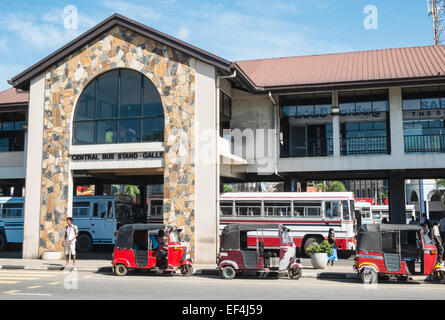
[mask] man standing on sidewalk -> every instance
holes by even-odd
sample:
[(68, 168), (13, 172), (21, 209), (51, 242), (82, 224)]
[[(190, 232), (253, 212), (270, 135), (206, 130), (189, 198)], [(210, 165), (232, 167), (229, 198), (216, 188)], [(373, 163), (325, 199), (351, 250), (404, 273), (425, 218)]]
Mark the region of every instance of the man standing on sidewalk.
[(442, 262), (444, 250), (442, 243), (442, 242), (439, 229), (440, 224), (440, 220), (436, 220), (433, 227), (432, 232), (433, 237), (438, 253), (437, 251), (438, 256), (437, 259), (438, 264), (442, 264)]
[(66, 263), (65, 267), (68, 267), (69, 263), (70, 255), (74, 256), (73, 257), (73, 266), (75, 266), (76, 258), (76, 253), (75, 249), (76, 243), (76, 239), (78, 235), (78, 227), (72, 224), (73, 220), (71, 217), (67, 217), (67, 223), (64, 242), (66, 258)]

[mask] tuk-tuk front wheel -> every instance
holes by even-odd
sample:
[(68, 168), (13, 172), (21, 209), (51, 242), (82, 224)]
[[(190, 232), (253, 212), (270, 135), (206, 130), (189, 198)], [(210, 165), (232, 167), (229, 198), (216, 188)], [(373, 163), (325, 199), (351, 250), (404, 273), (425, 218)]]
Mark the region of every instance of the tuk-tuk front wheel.
[(377, 283), (378, 277), (378, 276), (377, 272), (373, 269), (369, 268), (364, 268), (360, 275), (360, 279), (361, 278), (363, 284), (372, 284)]
[(193, 267), (190, 265), (183, 265), (180, 269), (181, 273), (184, 277), (188, 277), (192, 275), (193, 273)]
[(222, 278), (225, 279), (230, 280), (235, 278), (236, 274), (236, 272), (233, 267), (227, 266), (222, 268), (221, 273)]
[(125, 276), (128, 272), (128, 270), (124, 264), (117, 264), (115, 267), (115, 271), (116, 275), (121, 276)]
[(302, 275), (302, 271), (301, 268), (296, 267), (289, 270), (288, 273), (289, 278), (293, 279), (298, 280), (300, 279)]

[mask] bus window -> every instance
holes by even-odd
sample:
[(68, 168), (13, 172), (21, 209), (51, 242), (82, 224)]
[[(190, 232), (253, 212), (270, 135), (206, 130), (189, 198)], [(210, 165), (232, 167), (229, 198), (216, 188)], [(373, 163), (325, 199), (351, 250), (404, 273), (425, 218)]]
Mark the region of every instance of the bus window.
[(233, 216), (233, 202), (231, 201), (221, 201), (220, 204), (220, 212), (221, 216)]
[(108, 201), (107, 216), (108, 219), (112, 219), (113, 217), (113, 206), (112, 201)]
[(236, 201), (235, 203), (235, 207), (236, 215), (239, 216), (261, 216), (261, 202), (259, 201)]
[(94, 203), (93, 210), (93, 217), (98, 217), (98, 213), (99, 209), (98, 207), (98, 203)]
[(265, 215), (268, 216), (284, 217), (291, 216), (291, 202), (289, 201), (264, 201), (264, 207)]
[(150, 205), (150, 216), (161, 216), (163, 213), (163, 201), (161, 200), (151, 200)]
[(104, 202), (100, 202), (99, 205), (100, 218), (104, 219), (106, 216), (107, 209), (106, 207), (106, 203)]
[(321, 217), (321, 208), (319, 207), (307, 207), (306, 210), (306, 216), (309, 217)]
[(297, 217), (304, 217), (304, 213), (305, 209), (304, 207), (298, 207), (294, 206), (294, 215)]
[(339, 202), (325, 202), (325, 214), (326, 218), (330, 219), (334, 219), (342, 217), (341, 216), (341, 203)]
[(9, 218), (13, 219), (20, 218), (23, 216), (23, 204), (17, 203), (5, 203), (3, 206), (3, 212), (2, 214), (3, 218), (7, 219)]
[(350, 220), (350, 216), (349, 211), (348, 201), (342, 201), (342, 205), (343, 219), (346, 220)]
[(73, 218), (89, 218), (90, 203), (88, 202), (74, 202), (73, 205)]

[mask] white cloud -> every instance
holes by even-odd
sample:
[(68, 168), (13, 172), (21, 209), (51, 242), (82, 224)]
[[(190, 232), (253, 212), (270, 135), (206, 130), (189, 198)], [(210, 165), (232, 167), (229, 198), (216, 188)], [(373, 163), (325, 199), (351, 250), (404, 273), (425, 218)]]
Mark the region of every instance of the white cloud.
[(182, 25), (177, 33), (177, 37), (183, 40), (187, 40), (189, 38), (190, 34), (190, 29), (187, 28), (183, 26)]

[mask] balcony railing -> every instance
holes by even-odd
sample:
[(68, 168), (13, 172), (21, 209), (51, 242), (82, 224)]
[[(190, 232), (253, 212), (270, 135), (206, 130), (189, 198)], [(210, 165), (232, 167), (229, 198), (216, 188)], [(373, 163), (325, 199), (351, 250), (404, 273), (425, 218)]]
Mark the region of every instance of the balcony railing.
[(288, 140), (285, 140), (283, 145), (281, 149), (281, 158), (298, 157), (318, 157), (333, 156), (333, 138), (316, 138), (314, 139), (306, 139), (306, 144), (302, 145), (294, 146), (290, 145)]
[(422, 135), (404, 136), (405, 153), (445, 153), (445, 135), (435, 134), (437, 135)]
[(387, 137), (353, 137), (349, 138), (341, 138), (341, 156), (356, 155), (371, 155), (388, 154)]

